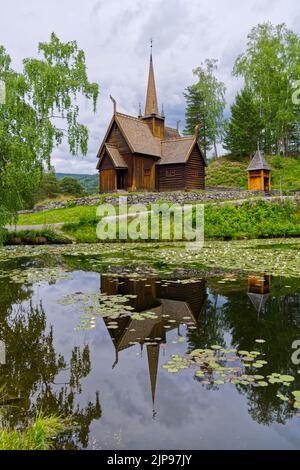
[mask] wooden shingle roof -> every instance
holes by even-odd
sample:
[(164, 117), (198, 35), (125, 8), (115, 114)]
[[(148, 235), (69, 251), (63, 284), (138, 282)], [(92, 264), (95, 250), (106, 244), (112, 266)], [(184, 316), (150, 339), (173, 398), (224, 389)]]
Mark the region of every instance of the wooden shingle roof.
[(121, 155), (116, 147), (106, 144), (105, 143), (105, 147), (112, 160), (115, 167), (118, 168), (128, 168), (128, 166)]
[(179, 132), (178, 129), (174, 128), (166, 127), (165, 125), (164, 134), (164, 140), (170, 139), (179, 138), (181, 137)]
[(248, 171), (261, 170), (271, 170), (271, 166), (267, 163), (262, 153), (258, 150), (257, 150), (247, 169)]
[(128, 168), (117, 148), (107, 144), (106, 141), (114, 123), (118, 126), (132, 152), (135, 153), (149, 155), (157, 158), (160, 165), (169, 164), (185, 163), (188, 159), (191, 152), (195, 144), (195, 136), (181, 137), (178, 130), (174, 128), (165, 127), (164, 139), (161, 140), (153, 135), (148, 125), (144, 120), (121, 113), (116, 112), (112, 119), (109, 127), (97, 155), (100, 160), (97, 166), (99, 169), (103, 147), (107, 149), (116, 167), (121, 168)]
[(186, 138), (169, 139), (161, 142), (161, 159), (159, 162), (160, 165), (167, 164), (181, 163), (185, 163), (195, 143), (194, 137), (184, 137)]
[(148, 125), (142, 120), (134, 117), (119, 113), (116, 113), (116, 120), (124, 134), (133, 152), (151, 155), (158, 157), (160, 157), (160, 141), (158, 138), (154, 137)]

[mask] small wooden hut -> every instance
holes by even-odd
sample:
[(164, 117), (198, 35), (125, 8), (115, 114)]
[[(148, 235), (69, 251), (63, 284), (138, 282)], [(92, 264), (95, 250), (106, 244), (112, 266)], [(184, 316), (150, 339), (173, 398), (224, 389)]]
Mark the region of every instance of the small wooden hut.
[(269, 192), (271, 188), (271, 167), (266, 161), (261, 151), (257, 150), (251, 162), (247, 169), (248, 171), (248, 189), (253, 191), (257, 190), (267, 192)]

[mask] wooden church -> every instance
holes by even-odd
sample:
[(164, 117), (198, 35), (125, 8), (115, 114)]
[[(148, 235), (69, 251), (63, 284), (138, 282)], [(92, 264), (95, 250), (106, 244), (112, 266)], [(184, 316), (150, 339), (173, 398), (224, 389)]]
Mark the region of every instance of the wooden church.
[(111, 97), (114, 104), (114, 112), (110, 123), (97, 155), (98, 159), (99, 183), (100, 192), (131, 191), (169, 191), (201, 189), (205, 189), (205, 168), (206, 164), (198, 143), (198, 128), (195, 128), (195, 136), (182, 137), (178, 129), (165, 126), (165, 117), (163, 112), (159, 113), (158, 106), (151, 49), (146, 102), (144, 115), (140, 112), (138, 118), (117, 112), (115, 100)]

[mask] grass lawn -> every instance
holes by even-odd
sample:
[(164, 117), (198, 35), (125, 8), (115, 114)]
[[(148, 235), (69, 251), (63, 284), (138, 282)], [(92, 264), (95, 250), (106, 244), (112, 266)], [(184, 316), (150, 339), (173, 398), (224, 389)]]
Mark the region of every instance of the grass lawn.
[(59, 209), (55, 209), (29, 214), (25, 214), (19, 215), (17, 222), (18, 225), (35, 225), (55, 223), (75, 223), (81, 220), (86, 218), (90, 219), (96, 216), (96, 210), (97, 206), (78, 206), (74, 207)]

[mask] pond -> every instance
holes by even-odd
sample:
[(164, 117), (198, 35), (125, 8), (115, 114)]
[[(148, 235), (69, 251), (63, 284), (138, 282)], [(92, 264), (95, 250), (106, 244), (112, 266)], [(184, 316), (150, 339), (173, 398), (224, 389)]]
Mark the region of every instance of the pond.
[(30, 249), (2, 250), (0, 258), (0, 389), (6, 391), (0, 407), (2, 424), (17, 429), (25, 425), (39, 412), (73, 417), (76, 425), (57, 440), (57, 448), (76, 449), (300, 449), (300, 443), (300, 375), (294, 341), (300, 340), (300, 277), (272, 275), (263, 271), (246, 273), (233, 271), (219, 272), (173, 271), (156, 269), (140, 265), (134, 268), (118, 256), (113, 264), (107, 256), (100, 262), (95, 250), (91, 259), (74, 249), (64, 252), (62, 247), (47, 250)]

